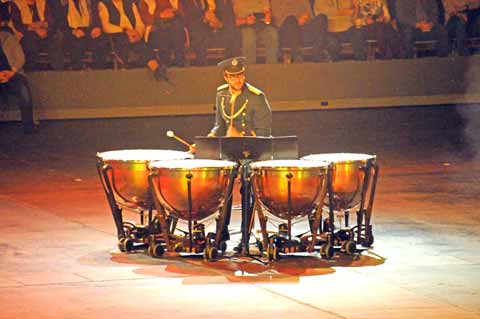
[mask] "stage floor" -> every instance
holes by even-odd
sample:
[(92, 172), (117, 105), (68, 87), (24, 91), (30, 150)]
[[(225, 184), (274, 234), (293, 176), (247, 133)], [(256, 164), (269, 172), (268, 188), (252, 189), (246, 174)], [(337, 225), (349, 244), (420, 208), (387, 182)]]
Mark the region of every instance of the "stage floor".
[[(374, 247), (357, 258), (342, 256), (329, 261), (314, 257), (284, 258), (267, 266), (249, 258), (232, 258), (209, 263), (202, 259), (168, 256), (156, 260), (141, 252), (128, 254), (117, 251), (114, 226), (109, 207), (94, 166), (94, 152), (84, 145), (74, 152), (76, 140), (74, 136), (63, 135), (73, 145), (69, 148), (56, 144), (48, 125), (41, 127), (37, 136), (23, 136), (16, 124), (2, 127), (2, 151), (0, 155), (0, 318), (295, 318), (468, 318), (480, 318), (480, 216), (478, 212), (478, 200), (480, 193), (480, 158), (471, 144), (466, 157), (464, 140), (454, 147), (440, 143), (419, 146), (399, 146), (384, 152), (379, 149), (380, 174), (373, 211)], [(239, 231), (239, 212), (235, 210), (231, 229)], [(234, 236), (228, 246), (233, 247), (238, 236)]]

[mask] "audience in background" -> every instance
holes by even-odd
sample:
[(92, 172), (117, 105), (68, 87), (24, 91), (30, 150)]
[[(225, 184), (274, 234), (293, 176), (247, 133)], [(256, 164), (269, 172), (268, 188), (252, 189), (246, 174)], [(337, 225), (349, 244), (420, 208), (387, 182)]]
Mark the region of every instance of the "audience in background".
[[(212, 20), (215, 22), (208, 22), (213, 31), (211, 45), (214, 47), (222, 47), (226, 49), (225, 54), (226, 58), (237, 56), (239, 55), (241, 49), (240, 32), (236, 26), (235, 21), (235, 16), (233, 8), (233, 0), (219, 0), (211, 1), (209, 0), (209, 14), (210, 18), (208, 20)], [(216, 22), (219, 21), (219, 24)]]
[[(92, 68), (105, 68), (107, 59), (111, 62), (110, 50), (114, 52), (115, 61), (120, 62), (120, 66), (148, 66), (157, 78), (163, 74), (166, 66), (185, 66), (186, 49), (189, 53), (189, 63), (200, 66), (208, 65), (207, 56), (208, 48), (224, 48), (216, 52), (222, 54), (221, 58), (244, 55), (249, 63), (257, 63), (257, 45), (262, 49), (266, 63), (276, 63), (280, 60), (285, 63), (300, 62), (308, 59), (314, 62), (347, 59), (351, 58), (348, 48), (352, 47), (353, 59), (364, 60), (368, 57), (383, 58), (412, 58), (420, 44), (435, 45), (437, 56), (444, 56), (454, 53), (464, 56), (476, 52), (469, 37), (480, 37), (480, 0), (0, 0), (9, 3), (12, 19), (9, 26), (18, 38), (25, 52), (27, 62), (25, 66), (26, 70), (38, 70), (44, 59), (38, 59), (46, 53), (52, 70), (63, 70), (64, 49), (70, 54), (69, 67), (75, 70), (85, 68), (84, 62), (93, 63)], [(91, 53), (92, 59), (84, 59), (87, 50)], [(306, 46), (311, 50), (302, 50)]]
[(480, 37), (480, 0), (471, 0), (468, 5), (469, 7), (466, 13), (468, 18), (467, 23), (467, 32), (468, 36), (473, 37)]
[(48, 55), (51, 68), (55, 70), (62, 70), (64, 66), (64, 53), (62, 49), (62, 35), (58, 32), (57, 25), (50, 2), (46, 0), (14, 0), (15, 5), (12, 8), (11, 15), (17, 38), (19, 38), (26, 56), (26, 62), (25, 69), (30, 70), (37, 68), (34, 64), (37, 60), (42, 49), (46, 49)]
[(93, 63), (93, 67), (97, 69), (101, 69), (106, 67), (106, 57), (109, 51), (109, 43), (106, 35), (103, 34), (98, 14), (98, 6), (96, 1), (88, 0), (61, 0), (65, 2), (65, 12), (63, 21), (64, 39), (64, 49), (71, 53), (71, 69), (76, 70), (84, 68), (82, 58), (87, 49), (92, 52)]
[(190, 45), (191, 49), (195, 52), (196, 56), (195, 61), (196, 65), (203, 66), (207, 64), (207, 51), (211, 38), (211, 34), (212, 28), (218, 28), (221, 23), (212, 12), (214, 8), (214, 1), (210, 1), (210, 5), (206, 0), (183, 0), (182, 2), (183, 14), (185, 25), (189, 33)]
[(435, 0), (395, 0), (396, 22), (403, 38), (403, 46), (407, 58), (414, 57), (414, 41), (423, 40), (436, 40), (438, 44), (437, 47), (437, 56), (448, 56), (448, 34), (444, 26), (439, 23), (439, 6)]
[(26, 78), (22, 71), (22, 68), (25, 62), (25, 57), (22, 48), (13, 31), (9, 26), (10, 21), (9, 4), (0, 3), (0, 96), (4, 102), (8, 102), (9, 97), (14, 97), (20, 109), (24, 132), (28, 134), (32, 133), (34, 129), (33, 106), (30, 89)]
[[(467, 13), (471, 10), (478, 9), (480, 6), (480, 1), (464, 0), (443, 0), (443, 4), (445, 15), (446, 28), (450, 39), (454, 39), (456, 41), (449, 41), (449, 52), (455, 50), (458, 54), (463, 56), (468, 54), (466, 47), (467, 29), (468, 17)], [(478, 21), (471, 24), (473, 25), (478, 24)]]
[(171, 55), (174, 55), (173, 65), (183, 67), (185, 63), (185, 35), (184, 22), (181, 16), (182, 4), (178, 1), (173, 3), (168, 0), (139, 0), (141, 18), (145, 22), (146, 26), (145, 35), (144, 39), (148, 46), (151, 50), (158, 50), (159, 58), (162, 65), (171, 65)]
[[(135, 63), (140, 66), (147, 65), (154, 73), (158, 68), (158, 63), (153, 56), (153, 52), (149, 50), (143, 39), (145, 27), (139, 13), (137, 6), (133, 0), (100, 0), (98, 5), (99, 15), (102, 27), (104, 33), (108, 34), (112, 40), (113, 48), (118, 60), (123, 67), (127, 67)], [(129, 53), (130, 51), (135, 53), (138, 57), (137, 61), (132, 63), (129, 59)]]
[(355, 60), (364, 60), (366, 57), (364, 49), (366, 38), (365, 30), (358, 26), (357, 28), (354, 24), (354, 20), (355, 8), (353, 0), (315, 0), (313, 5), (314, 13), (317, 16), (321, 14), (327, 16), (328, 20), (328, 30), (329, 38), (327, 49), (331, 59), (335, 61), (339, 60), (340, 58), (341, 47), (342, 43), (352, 43)]
[(285, 52), (282, 58), (283, 63), (299, 62), (304, 60), (299, 48), (310, 46), (313, 48), (312, 60), (317, 62), (321, 60), (326, 46), (327, 36), (327, 16), (320, 14), (314, 17), (311, 5), (309, 0), (271, 0), (271, 4), (274, 24), (279, 30), (280, 48), (289, 48), (291, 52)]
[[(385, 0), (354, 0), (355, 13), (354, 14), (354, 23), (356, 28), (365, 31), (360, 33), (365, 36), (367, 40), (376, 40), (376, 44), (377, 54), (379, 58), (385, 58), (389, 59), (393, 57), (398, 57), (400, 50), (399, 46), (400, 42), (400, 38), (398, 34), (391, 25), (391, 18), (387, 4)], [(367, 41), (361, 41), (356, 49), (363, 58), (365, 58), (367, 51)]]
[(272, 12), (269, 0), (233, 0), (234, 11), (236, 20), (236, 26), (240, 28), (241, 33), (242, 55), (246, 57), (247, 63), (252, 64), (257, 62), (256, 50), (257, 48), (257, 42), (265, 47), (266, 52), (265, 57), (266, 63), (272, 64), (278, 62), (278, 34), (277, 30), (272, 24)]

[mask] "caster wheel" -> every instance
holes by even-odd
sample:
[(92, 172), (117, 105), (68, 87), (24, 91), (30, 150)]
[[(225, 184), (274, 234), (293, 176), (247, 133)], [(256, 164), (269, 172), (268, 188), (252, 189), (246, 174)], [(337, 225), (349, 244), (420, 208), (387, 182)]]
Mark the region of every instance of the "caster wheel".
[(164, 247), (160, 244), (154, 244), (149, 247), (149, 252), (152, 258), (153, 257), (158, 258), (162, 256), (163, 255), (165, 251)]
[(220, 241), (218, 249), (222, 252), (222, 254), (226, 252), (227, 248), (227, 243), (224, 241)]
[(204, 259), (208, 260), (206, 261), (211, 261), (216, 259), (218, 256), (218, 252), (217, 248), (213, 247), (206, 247), (204, 250)]
[(122, 252), (129, 252), (133, 250), (134, 243), (132, 239), (130, 238), (123, 238), (119, 243), (119, 247)]
[(267, 249), (267, 256), (269, 261), (274, 261), (279, 259), (279, 254), (278, 247), (275, 245), (269, 245)]
[(208, 255), (208, 260), (215, 260), (218, 256), (218, 252), (217, 248), (213, 247), (212, 246), (209, 250)]
[(332, 258), (334, 254), (334, 250), (333, 246), (327, 244), (327, 246), (326, 244), (324, 249), (325, 255), (325, 257), (328, 259)]
[(125, 240), (125, 238), (121, 238), (121, 240), (120, 238), (117, 244), (118, 248), (121, 252), (125, 252), (124, 248), (123, 243)]
[(347, 243), (345, 245), (345, 250), (348, 255), (352, 255), (356, 253), (356, 244), (355, 242), (350, 240), (351, 241), (347, 241)]
[(183, 252), (184, 250), (183, 245), (179, 243), (177, 243), (176, 245), (175, 243), (174, 251), (177, 253)]
[(369, 234), (371, 235), (369, 236), (362, 241), (361, 245), (364, 247), (370, 247), (372, 246), (374, 242), (374, 238), (373, 234)]

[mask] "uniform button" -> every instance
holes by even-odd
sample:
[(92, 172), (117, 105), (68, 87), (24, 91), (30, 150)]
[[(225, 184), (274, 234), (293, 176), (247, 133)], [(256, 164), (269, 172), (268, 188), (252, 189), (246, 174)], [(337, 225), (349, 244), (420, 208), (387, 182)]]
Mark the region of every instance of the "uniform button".
[(245, 127), (246, 125), (243, 121), (241, 125), (243, 127)]
[(243, 131), (240, 133), (244, 136), (246, 133), (247, 132)]
[(242, 115), (245, 116), (246, 116), (246, 112), (243, 112)]

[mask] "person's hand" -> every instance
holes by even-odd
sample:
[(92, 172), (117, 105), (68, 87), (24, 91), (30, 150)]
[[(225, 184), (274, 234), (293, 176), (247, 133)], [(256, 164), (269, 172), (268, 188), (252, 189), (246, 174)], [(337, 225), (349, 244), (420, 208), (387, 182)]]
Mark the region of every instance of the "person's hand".
[(31, 31), (35, 31), (40, 28), (41, 28), (41, 21), (36, 21), (38, 22), (33, 22), (28, 25), (27, 29)]
[(425, 23), (422, 31), (425, 32), (430, 32), (433, 28), (433, 23)]
[(245, 18), (240, 17), (236, 17), (235, 23), (237, 27), (247, 24), (247, 19)]
[(250, 14), (250, 15), (246, 17), (246, 23), (247, 25), (251, 25), (255, 24), (256, 21), (256, 17), (252, 14)]
[(264, 16), (265, 14), (263, 21), (266, 24), (271, 24), (272, 20), (272, 17), (271, 10), (267, 9), (264, 10)]
[(126, 30), (126, 33), (130, 43), (135, 43), (141, 40), (141, 38), (140, 34), (137, 30), (131, 29), (130, 30)]
[(391, 19), (391, 24), (392, 28), (396, 31), (399, 31), (398, 26), (398, 24), (396, 20), (394, 18), (392, 21)]
[(79, 29), (74, 29), (72, 32), (73, 35), (77, 38), (81, 38), (85, 37), (85, 32), (83, 30)]
[(5, 71), (0, 71), (0, 83), (5, 83), (9, 81), (15, 74), (15, 72), (8, 70), (3, 70)]
[(15, 34), (16, 37), (19, 42), (24, 36), (24, 34), (20, 32), (16, 31)]
[(99, 37), (102, 33), (102, 31), (100, 27), (96, 27), (92, 29), (90, 35), (92, 39), (95, 39)]
[(7, 71), (0, 71), (0, 83), (6, 83), (8, 80), (5, 73)]
[(305, 25), (309, 20), (309, 15), (307, 14), (303, 14), (298, 20), (298, 25), (302, 27), (302, 26), (306, 26)]
[(175, 15), (175, 11), (171, 8), (167, 8), (160, 12), (160, 18), (169, 19), (174, 17)]
[(385, 16), (384, 15), (380, 15), (376, 17), (375, 22), (383, 23), (386, 22)]
[(208, 133), (207, 137), (215, 137), (215, 134), (213, 132), (209, 132), (211, 133)]
[(46, 29), (42, 28), (37, 28), (39, 29), (35, 29), (34, 31), (41, 39), (45, 39), (48, 35), (48, 31)]
[(358, 29), (362, 27), (363, 23), (362, 19), (356, 19), (353, 21), (354, 27)]
[(210, 11), (206, 11), (204, 17), (204, 22), (209, 25), (210, 28), (215, 29), (219, 29), (223, 28), (223, 24), (217, 17), (214, 12)]

